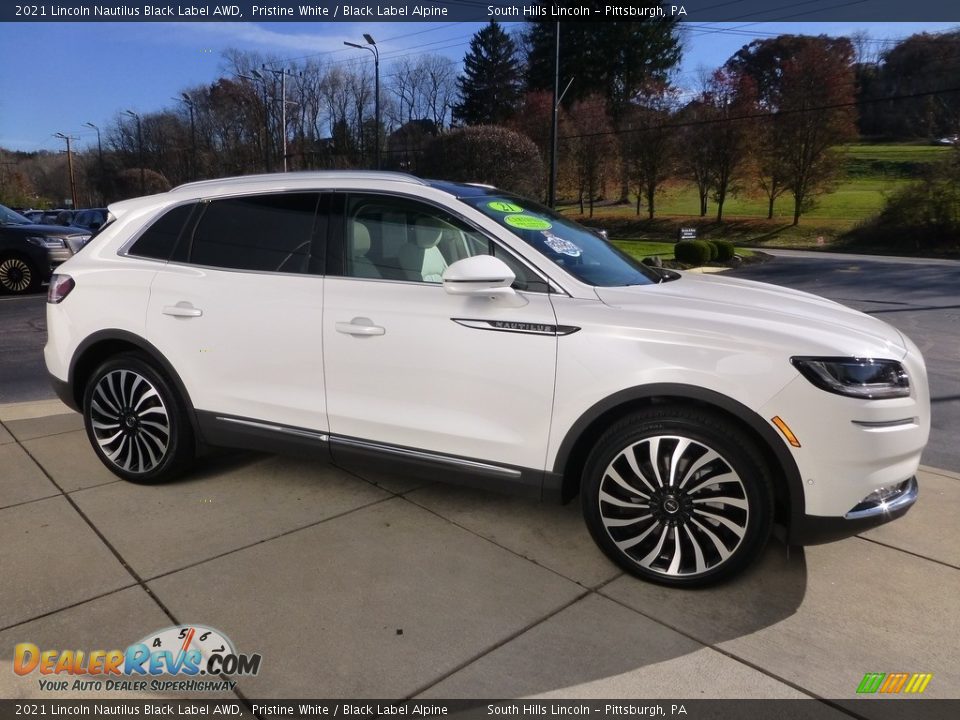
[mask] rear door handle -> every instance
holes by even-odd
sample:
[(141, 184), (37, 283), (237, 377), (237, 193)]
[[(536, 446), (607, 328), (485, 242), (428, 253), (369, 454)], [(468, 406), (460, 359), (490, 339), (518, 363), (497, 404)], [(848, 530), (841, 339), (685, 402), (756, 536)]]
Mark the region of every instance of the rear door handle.
[(360, 336), (379, 336), (385, 334), (385, 328), (374, 324), (369, 318), (357, 317), (348, 322), (336, 322), (335, 327), (336, 331), (341, 333)]
[(182, 301), (172, 306), (164, 306), (162, 310), (163, 314), (175, 317), (200, 317), (203, 313), (201, 309), (195, 307), (189, 302)]

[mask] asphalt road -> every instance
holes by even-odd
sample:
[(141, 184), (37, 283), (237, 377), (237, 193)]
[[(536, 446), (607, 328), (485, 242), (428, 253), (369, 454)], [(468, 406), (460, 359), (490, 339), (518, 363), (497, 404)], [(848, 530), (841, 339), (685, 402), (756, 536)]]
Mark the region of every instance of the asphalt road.
[[(933, 428), (930, 443), (923, 457), (924, 464), (960, 472), (960, 443), (956, 442), (960, 420), (960, 262), (909, 258), (891, 258), (778, 251), (776, 261), (743, 267), (730, 273), (736, 276), (778, 284), (815, 293), (876, 316), (892, 324), (909, 336), (923, 351), (928, 366), (933, 408)], [(23, 298), (0, 297), (0, 403), (40, 400), (54, 397), (46, 378), (42, 349), (45, 342), (45, 297), (40, 294)]]
[(42, 350), (46, 340), (45, 293), (30, 296), (8, 297), (0, 296), (0, 403), (22, 402), (54, 398), (55, 396), (47, 379)]

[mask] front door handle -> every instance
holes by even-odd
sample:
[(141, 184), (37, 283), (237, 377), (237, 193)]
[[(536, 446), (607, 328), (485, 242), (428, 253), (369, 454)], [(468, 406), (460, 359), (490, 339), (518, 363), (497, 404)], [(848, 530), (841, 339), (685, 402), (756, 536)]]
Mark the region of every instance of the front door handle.
[(369, 318), (361, 317), (357, 317), (348, 322), (336, 322), (335, 327), (336, 331), (341, 333), (359, 336), (379, 336), (385, 334), (385, 328), (374, 324)]
[(164, 306), (162, 312), (163, 314), (175, 317), (200, 317), (203, 313), (201, 309), (194, 307), (190, 302), (182, 301), (172, 306)]

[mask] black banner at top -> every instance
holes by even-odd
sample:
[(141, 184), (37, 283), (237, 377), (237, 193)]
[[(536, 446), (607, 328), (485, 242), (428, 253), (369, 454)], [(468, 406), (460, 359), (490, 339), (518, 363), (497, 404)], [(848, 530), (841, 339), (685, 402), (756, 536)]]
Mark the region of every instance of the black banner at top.
[(955, 0), (921, 0), (917, 2), (902, 0), (675, 0), (657, 5), (639, 0), (611, 0), (607, 2), (564, 0), (545, 2), (534, 0), (304, 0), (300, 2), (249, 2), (245, 0), (176, 3), (128, 1), (124, 2), (97, 2), (66, 0), (60, 2), (1, 4), (0, 22), (141, 22), (145, 21), (248, 22), (362, 22), (404, 21), (408, 22), (517, 21), (540, 19), (556, 21), (610, 21), (673, 17), (686, 22), (755, 22), (896, 21), (960, 22), (960, 4)]

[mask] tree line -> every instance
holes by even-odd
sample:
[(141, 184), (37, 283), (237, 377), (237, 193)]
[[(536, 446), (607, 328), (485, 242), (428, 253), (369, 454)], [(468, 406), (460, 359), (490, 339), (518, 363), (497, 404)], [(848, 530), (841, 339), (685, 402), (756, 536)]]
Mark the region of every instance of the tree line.
[[(714, 71), (680, 83), (677, 74), (685, 32), (673, 18), (606, 23), (560, 23), (557, 195), (591, 214), (596, 200), (636, 202), (636, 212), (655, 217), (659, 195), (669, 182), (689, 182), (696, 188), (701, 217), (713, 212), (721, 221), (728, 198), (739, 193), (762, 194), (772, 218), (775, 201), (785, 195), (793, 199), (793, 223), (839, 180), (840, 160), (834, 148), (863, 134), (896, 138), (948, 135), (958, 132), (960, 97), (955, 79), (960, 32), (915, 35), (885, 49), (863, 34), (848, 37), (783, 35), (750, 41)], [(314, 57), (292, 62), (237, 49), (224, 53), (222, 77), (207, 85), (185, 88), (179, 100), (161, 110), (136, 117), (119, 111), (102, 133), (101, 152), (93, 145), (79, 153), (81, 195), (89, 205), (167, 188), (188, 180), (281, 169), (284, 156), (289, 170), (375, 167), (375, 148), (380, 145), (382, 168), (496, 184), (544, 198), (549, 180), (556, 23), (534, 20), (513, 35), (493, 20), (472, 37), (459, 74), (452, 59), (429, 53), (399, 56), (386, 64), (382, 78), (380, 125), (375, 120), (373, 63), (328, 61)], [(65, 162), (58, 153), (0, 153), (0, 195), (7, 204), (35, 206), (34, 198), (67, 198)]]

